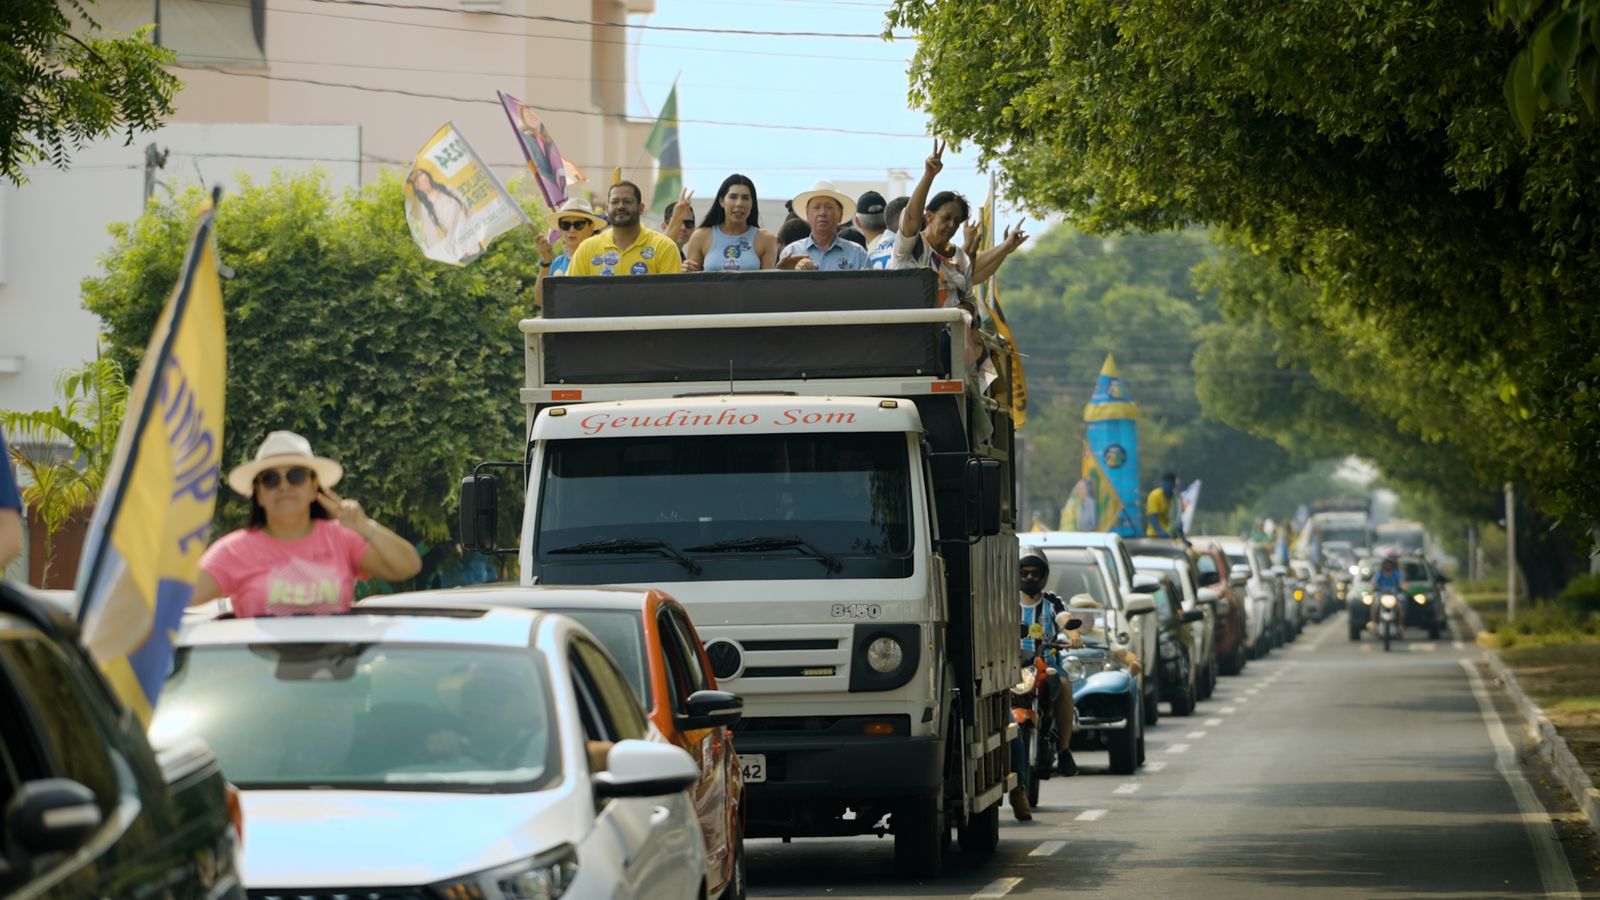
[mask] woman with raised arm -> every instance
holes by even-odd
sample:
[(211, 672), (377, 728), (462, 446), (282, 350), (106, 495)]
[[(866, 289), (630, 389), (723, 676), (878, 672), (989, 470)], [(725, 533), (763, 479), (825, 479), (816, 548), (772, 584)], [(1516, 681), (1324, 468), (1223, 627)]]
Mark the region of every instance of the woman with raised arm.
[(773, 268), (778, 250), (778, 239), (770, 232), (759, 227), (759, 215), (756, 189), (751, 179), (741, 174), (734, 174), (727, 177), (719, 188), (712, 206), (685, 246), (686, 258), (684, 271), (745, 271)]

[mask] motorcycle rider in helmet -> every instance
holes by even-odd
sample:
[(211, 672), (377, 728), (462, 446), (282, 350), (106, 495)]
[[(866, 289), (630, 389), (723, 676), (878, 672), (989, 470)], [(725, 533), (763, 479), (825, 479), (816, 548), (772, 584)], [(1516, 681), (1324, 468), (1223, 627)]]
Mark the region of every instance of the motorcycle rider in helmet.
[(1399, 569), (1397, 559), (1392, 554), (1383, 559), (1379, 569), (1372, 577), (1369, 583), (1374, 596), (1373, 610), (1368, 619), (1367, 628), (1376, 631), (1378, 619), (1378, 597), (1386, 593), (1393, 594), (1399, 602), (1395, 605), (1397, 627), (1403, 631), (1404, 625), (1405, 595), (1403, 589), (1403, 579)]
[[(1024, 660), (1030, 665), (1034, 654), (1036, 635), (1042, 640), (1053, 641), (1057, 632), (1056, 615), (1066, 609), (1059, 595), (1044, 589), (1049, 577), (1049, 564), (1043, 553), (1036, 548), (1024, 547), (1019, 557), (1019, 577), (1021, 616), (1021, 649)], [(1072, 691), (1060, 675), (1061, 663), (1059, 651), (1053, 649), (1046, 652), (1048, 692), (1057, 724), (1058, 740), (1058, 770), (1064, 777), (1076, 774), (1077, 768), (1069, 748), (1074, 718)], [(1013, 747), (1014, 768), (1019, 775), (1020, 785), (1009, 794), (1015, 816), (1021, 821), (1031, 817), (1027, 797), (1026, 755), (1018, 740)], [(1019, 757), (1024, 765), (1015, 765)]]

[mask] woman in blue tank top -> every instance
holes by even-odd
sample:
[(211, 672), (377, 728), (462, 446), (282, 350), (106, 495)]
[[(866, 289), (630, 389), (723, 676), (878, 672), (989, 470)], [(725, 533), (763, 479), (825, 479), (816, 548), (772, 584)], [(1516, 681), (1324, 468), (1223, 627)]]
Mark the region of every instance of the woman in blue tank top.
[(734, 174), (725, 179), (718, 191), (712, 207), (685, 246), (684, 271), (748, 271), (773, 268), (778, 250), (777, 238), (770, 232), (759, 227), (756, 190), (752, 181), (744, 175)]

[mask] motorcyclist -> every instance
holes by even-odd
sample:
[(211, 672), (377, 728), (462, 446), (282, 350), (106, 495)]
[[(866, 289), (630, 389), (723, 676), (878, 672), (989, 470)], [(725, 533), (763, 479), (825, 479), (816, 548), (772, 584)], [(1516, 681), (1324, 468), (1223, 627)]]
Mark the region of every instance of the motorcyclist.
[[(1403, 580), (1396, 560), (1392, 555), (1383, 560), (1379, 568), (1373, 575), (1369, 582), (1374, 598), (1373, 612), (1368, 621), (1368, 629), (1376, 630), (1378, 618), (1378, 605), (1383, 594), (1392, 594), (1399, 600), (1403, 598)], [(1397, 602), (1395, 609), (1397, 622), (1400, 628), (1404, 628), (1404, 602)]]
[[(1049, 576), (1049, 564), (1043, 553), (1036, 548), (1025, 547), (1019, 556), (1019, 577), (1021, 616), (1021, 648), (1023, 659), (1031, 665), (1037, 641), (1053, 642), (1057, 632), (1056, 615), (1065, 610), (1065, 604), (1057, 594), (1044, 590)], [(1071, 689), (1065, 685), (1060, 673), (1060, 652), (1050, 648), (1044, 655), (1048, 666), (1047, 689), (1057, 723), (1058, 741), (1058, 771), (1065, 776), (1076, 775), (1077, 767), (1069, 748), (1074, 718)], [(1028, 811), (1025, 766), (1019, 769), (1014, 765), (1019, 773), (1021, 783), (1009, 796), (1018, 819), (1026, 819)], [(1013, 759), (1018, 757), (1018, 749), (1013, 746)]]

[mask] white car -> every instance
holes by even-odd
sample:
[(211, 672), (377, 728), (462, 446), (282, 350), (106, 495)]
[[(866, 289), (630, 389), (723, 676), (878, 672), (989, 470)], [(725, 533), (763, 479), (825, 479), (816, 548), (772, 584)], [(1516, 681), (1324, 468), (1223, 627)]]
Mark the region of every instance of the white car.
[(703, 898), (706, 867), (701, 828), (687, 790), (700, 776), (692, 757), (657, 734), (613, 659), (582, 626), (563, 616), (526, 610), (390, 610), (321, 617), (230, 619), (187, 623), (150, 731), (155, 741), (201, 736), (241, 792), (246, 825), (241, 874), (252, 899), (313, 897)]

